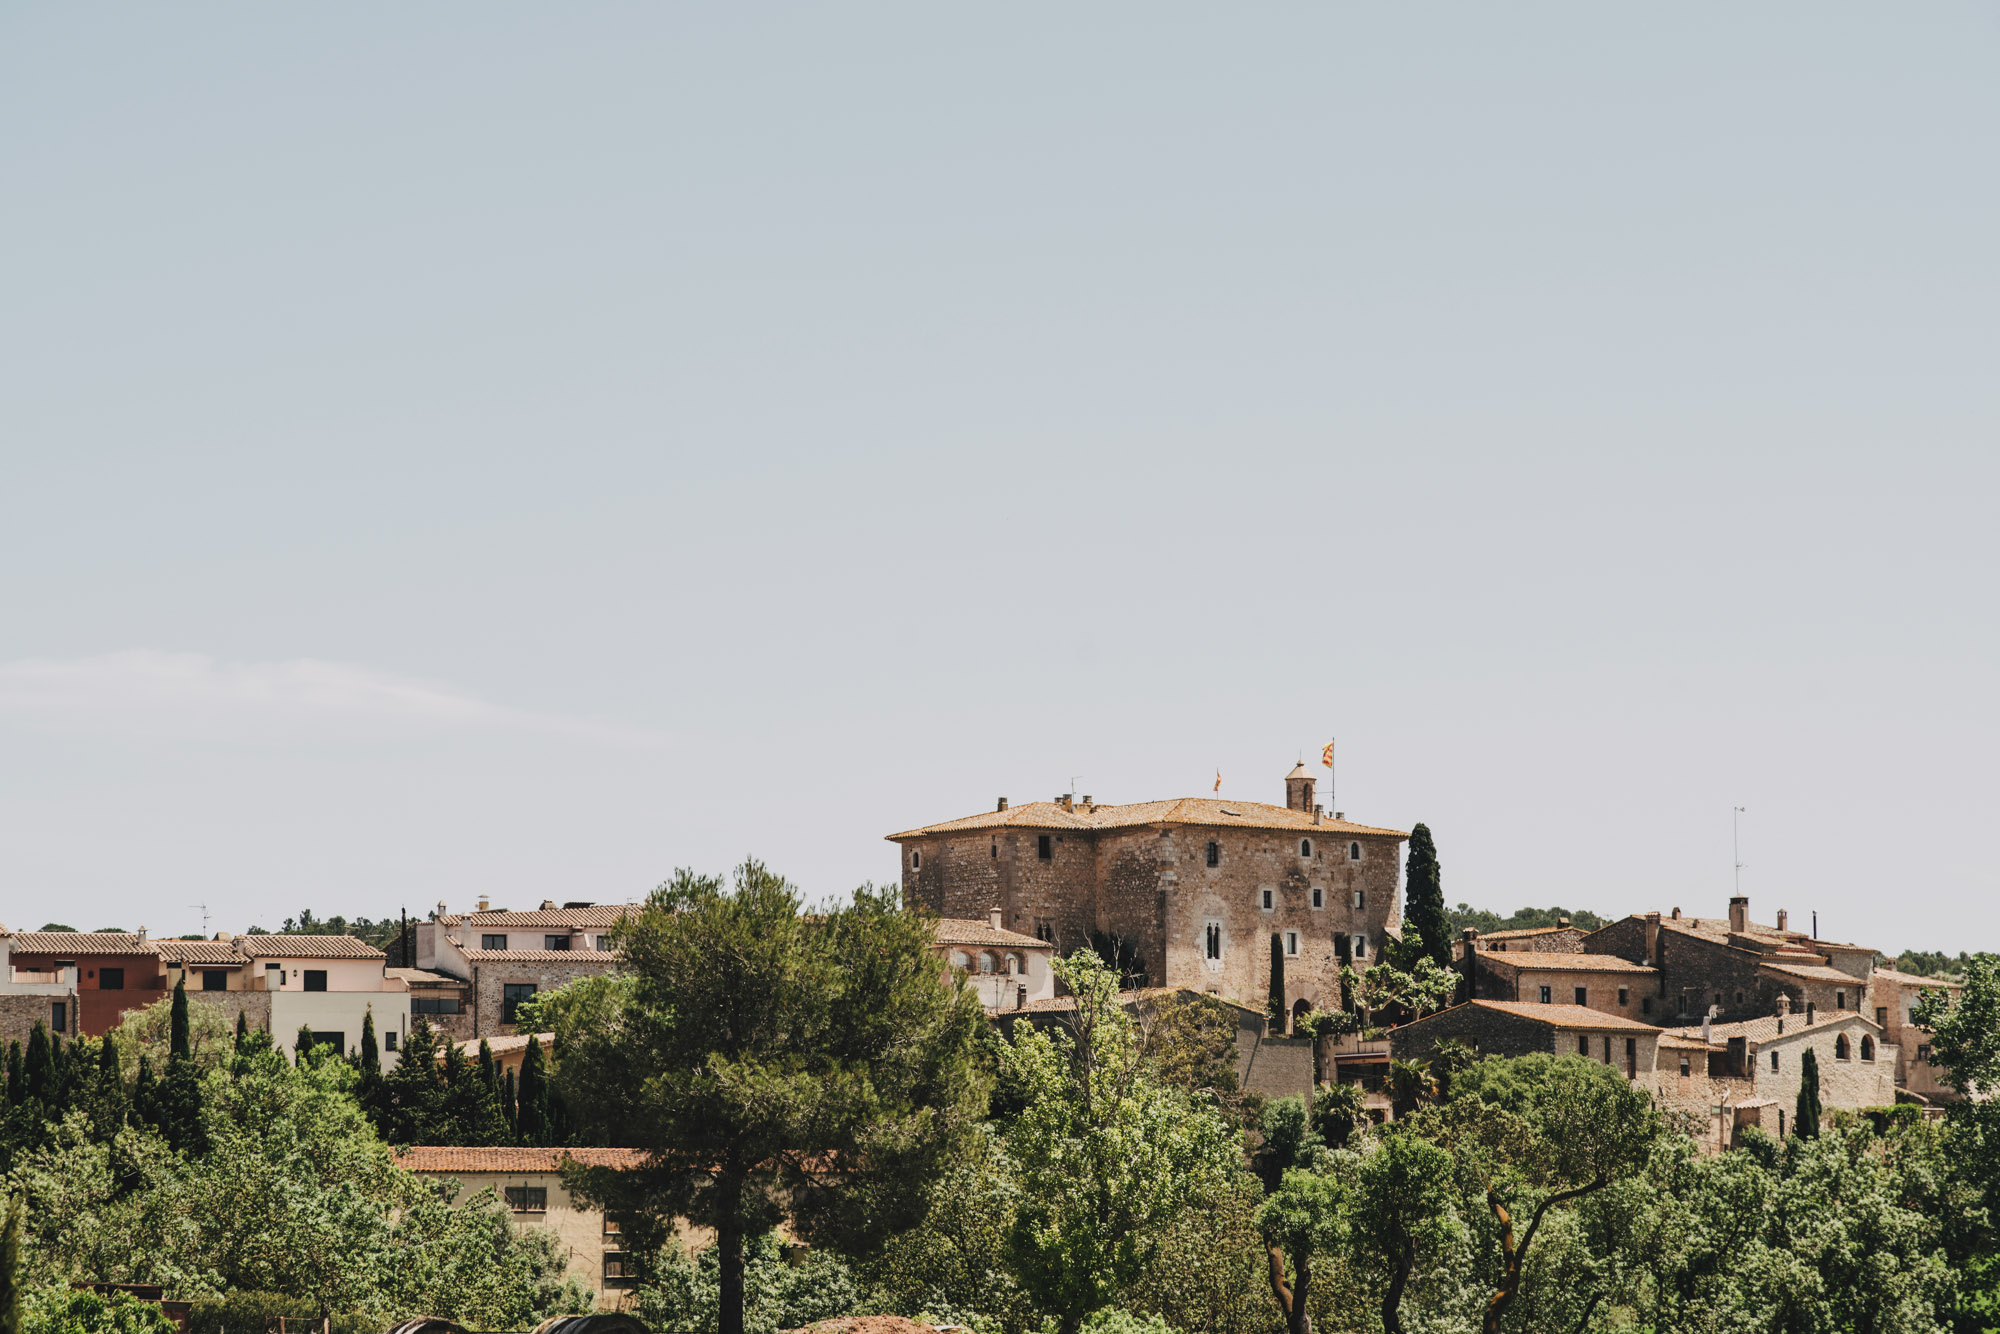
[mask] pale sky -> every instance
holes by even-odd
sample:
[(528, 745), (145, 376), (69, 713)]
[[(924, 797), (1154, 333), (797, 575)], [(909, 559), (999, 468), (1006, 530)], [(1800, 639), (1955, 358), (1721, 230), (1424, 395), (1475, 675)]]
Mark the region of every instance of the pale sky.
[(1111, 803), (1208, 792), (1281, 802), (1285, 770), (1337, 734), (1340, 808), (1364, 823), (1435, 830), (1451, 902), (1724, 912), (1736, 805), (1753, 915), (1819, 913), (1825, 935), (1896, 948), (2000, 948), (2000, 879), (1985, 841), (2000, 795), (1995, 493), (2000, 477), (2000, 6), (1983, 5), (529, 6), (386, 7), (0, 6), (0, 921), (187, 931), (322, 914), (639, 897), (679, 865), (717, 871), (754, 852), (820, 897), (897, 873), (889, 831), (1075, 789)]

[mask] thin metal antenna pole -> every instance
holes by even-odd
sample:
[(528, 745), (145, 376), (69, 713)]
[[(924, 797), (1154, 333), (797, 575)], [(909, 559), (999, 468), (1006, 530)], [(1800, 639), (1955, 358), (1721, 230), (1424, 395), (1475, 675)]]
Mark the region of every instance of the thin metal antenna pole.
[(1740, 897), (1740, 874), (1745, 865), (1740, 858), (1740, 814), (1745, 812), (1747, 808), (1736, 806), (1732, 808), (1732, 837), (1735, 884), (1734, 889), (1735, 895)]

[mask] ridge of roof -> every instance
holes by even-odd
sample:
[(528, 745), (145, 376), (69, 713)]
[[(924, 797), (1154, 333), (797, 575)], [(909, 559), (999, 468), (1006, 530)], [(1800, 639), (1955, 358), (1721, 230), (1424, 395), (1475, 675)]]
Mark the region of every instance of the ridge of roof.
[(597, 906), (575, 909), (497, 910), (439, 914), (434, 921), (447, 926), (505, 927), (564, 926), (579, 928), (617, 926), (627, 916), (642, 911), (639, 904)]
[(1557, 1027), (1658, 1034), (1661, 1030), (1657, 1026), (1606, 1013), (1589, 1007), (1563, 1003), (1511, 1002), (1476, 999), (1463, 1002), (1403, 1025), (1391, 1032), (1403, 1032), (1434, 1021), (1443, 1016), (1463, 1011), (1468, 1006), (1515, 1016)]
[(466, 949), (461, 951), (466, 959), (473, 962), (556, 962), (611, 963), (617, 961), (622, 957), (614, 951), (529, 949), (519, 950), (498, 950)]
[(12, 952), (23, 954), (119, 954), (157, 957), (155, 942), (136, 933), (86, 932), (36, 932), (18, 932), (13, 938)]
[(1498, 951), (1480, 955), (1481, 962), (1521, 970), (1628, 972), (1656, 973), (1651, 966), (1634, 963), (1619, 956), (1592, 952), (1524, 951)]
[(1191, 797), (1123, 804), (1065, 805), (1054, 801), (1026, 803), (884, 835), (887, 842), (943, 833), (1012, 828), (1068, 832), (1093, 832), (1158, 825), (1189, 825), (1224, 828), (1278, 829), (1325, 835), (1409, 838), (1408, 832), (1325, 818), (1315, 822), (1312, 812), (1263, 803)]
[(395, 1151), (395, 1163), (404, 1170), (426, 1173), (480, 1172), (485, 1173), (558, 1172), (566, 1160), (581, 1166), (632, 1170), (645, 1165), (645, 1151), (627, 1148), (575, 1147), (540, 1148), (512, 1146), (410, 1146)]
[(1017, 948), (1053, 949), (1051, 942), (1003, 928), (993, 927), (990, 922), (977, 919), (940, 918), (938, 922), (935, 938), (938, 944), (953, 945), (988, 945)]
[(363, 960), (386, 959), (385, 952), (353, 936), (298, 933), (257, 933), (236, 938), (242, 954), (249, 958), (318, 958)]

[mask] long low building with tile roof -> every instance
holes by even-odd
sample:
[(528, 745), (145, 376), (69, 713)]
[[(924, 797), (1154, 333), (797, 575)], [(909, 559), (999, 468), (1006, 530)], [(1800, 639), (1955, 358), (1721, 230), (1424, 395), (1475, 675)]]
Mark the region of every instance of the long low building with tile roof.
[(1188, 987), (1262, 1010), (1273, 993), (1273, 958), (1282, 972), (1288, 1022), (1310, 1009), (1338, 1007), (1340, 967), (1371, 964), (1400, 929), (1401, 830), (1354, 822), (1315, 803), (1315, 777), (1300, 763), (1284, 778), (1284, 805), (1213, 796), (1114, 804), (1072, 794), (1017, 806), (1003, 798), (989, 811), (916, 826), (885, 836), (900, 845), (905, 901), (945, 918), (988, 921), (996, 910), (1003, 928), (1041, 939), (1063, 954), (1092, 944), (1119, 954), (1126, 975), (1146, 984)]

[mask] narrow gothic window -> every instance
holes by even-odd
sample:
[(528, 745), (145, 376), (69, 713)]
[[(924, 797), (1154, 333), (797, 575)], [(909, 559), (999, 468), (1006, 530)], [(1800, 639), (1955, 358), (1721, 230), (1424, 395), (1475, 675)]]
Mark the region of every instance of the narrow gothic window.
[(1778, 1071), (1780, 1062), (1779, 1052), (1773, 1050), (1770, 1054), (1770, 1068), (1774, 1071)]
[(1206, 845), (1206, 865), (1210, 867), (1218, 867), (1220, 860), (1220, 847), (1218, 842), (1210, 840)]
[(1837, 1010), (1845, 1010), (1846, 993), (1843, 989), (1836, 992), (1837, 999), (1836, 1006)]
[(1835, 1059), (1843, 1061), (1851, 1059), (1851, 1046), (1846, 1034), (1837, 1035), (1835, 1046)]
[(1865, 1035), (1861, 1039), (1861, 1060), (1865, 1062), (1873, 1062), (1875, 1058), (1875, 1045), (1871, 1036)]
[(1206, 958), (1213, 960), (1220, 959), (1220, 924), (1211, 922), (1205, 928), (1205, 938)]
[(997, 839), (992, 841), (990, 850), (992, 859), (997, 859)]
[(921, 856), (920, 852), (913, 852), (911, 858), (911, 864), (913, 870), (919, 869), (921, 864)]
[(1260, 891), (1261, 910), (1268, 912), (1274, 910), (1274, 893), (1272, 889), (1267, 888)]
[(1358, 842), (1351, 842), (1349, 852), (1349, 859), (1352, 861), (1358, 861), (1362, 859), (1361, 847)]
[(1312, 847), (1310, 839), (1303, 839), (1300, 844), (1299, 855), (1303, 858), (1310, 858), (1312, 854)]

